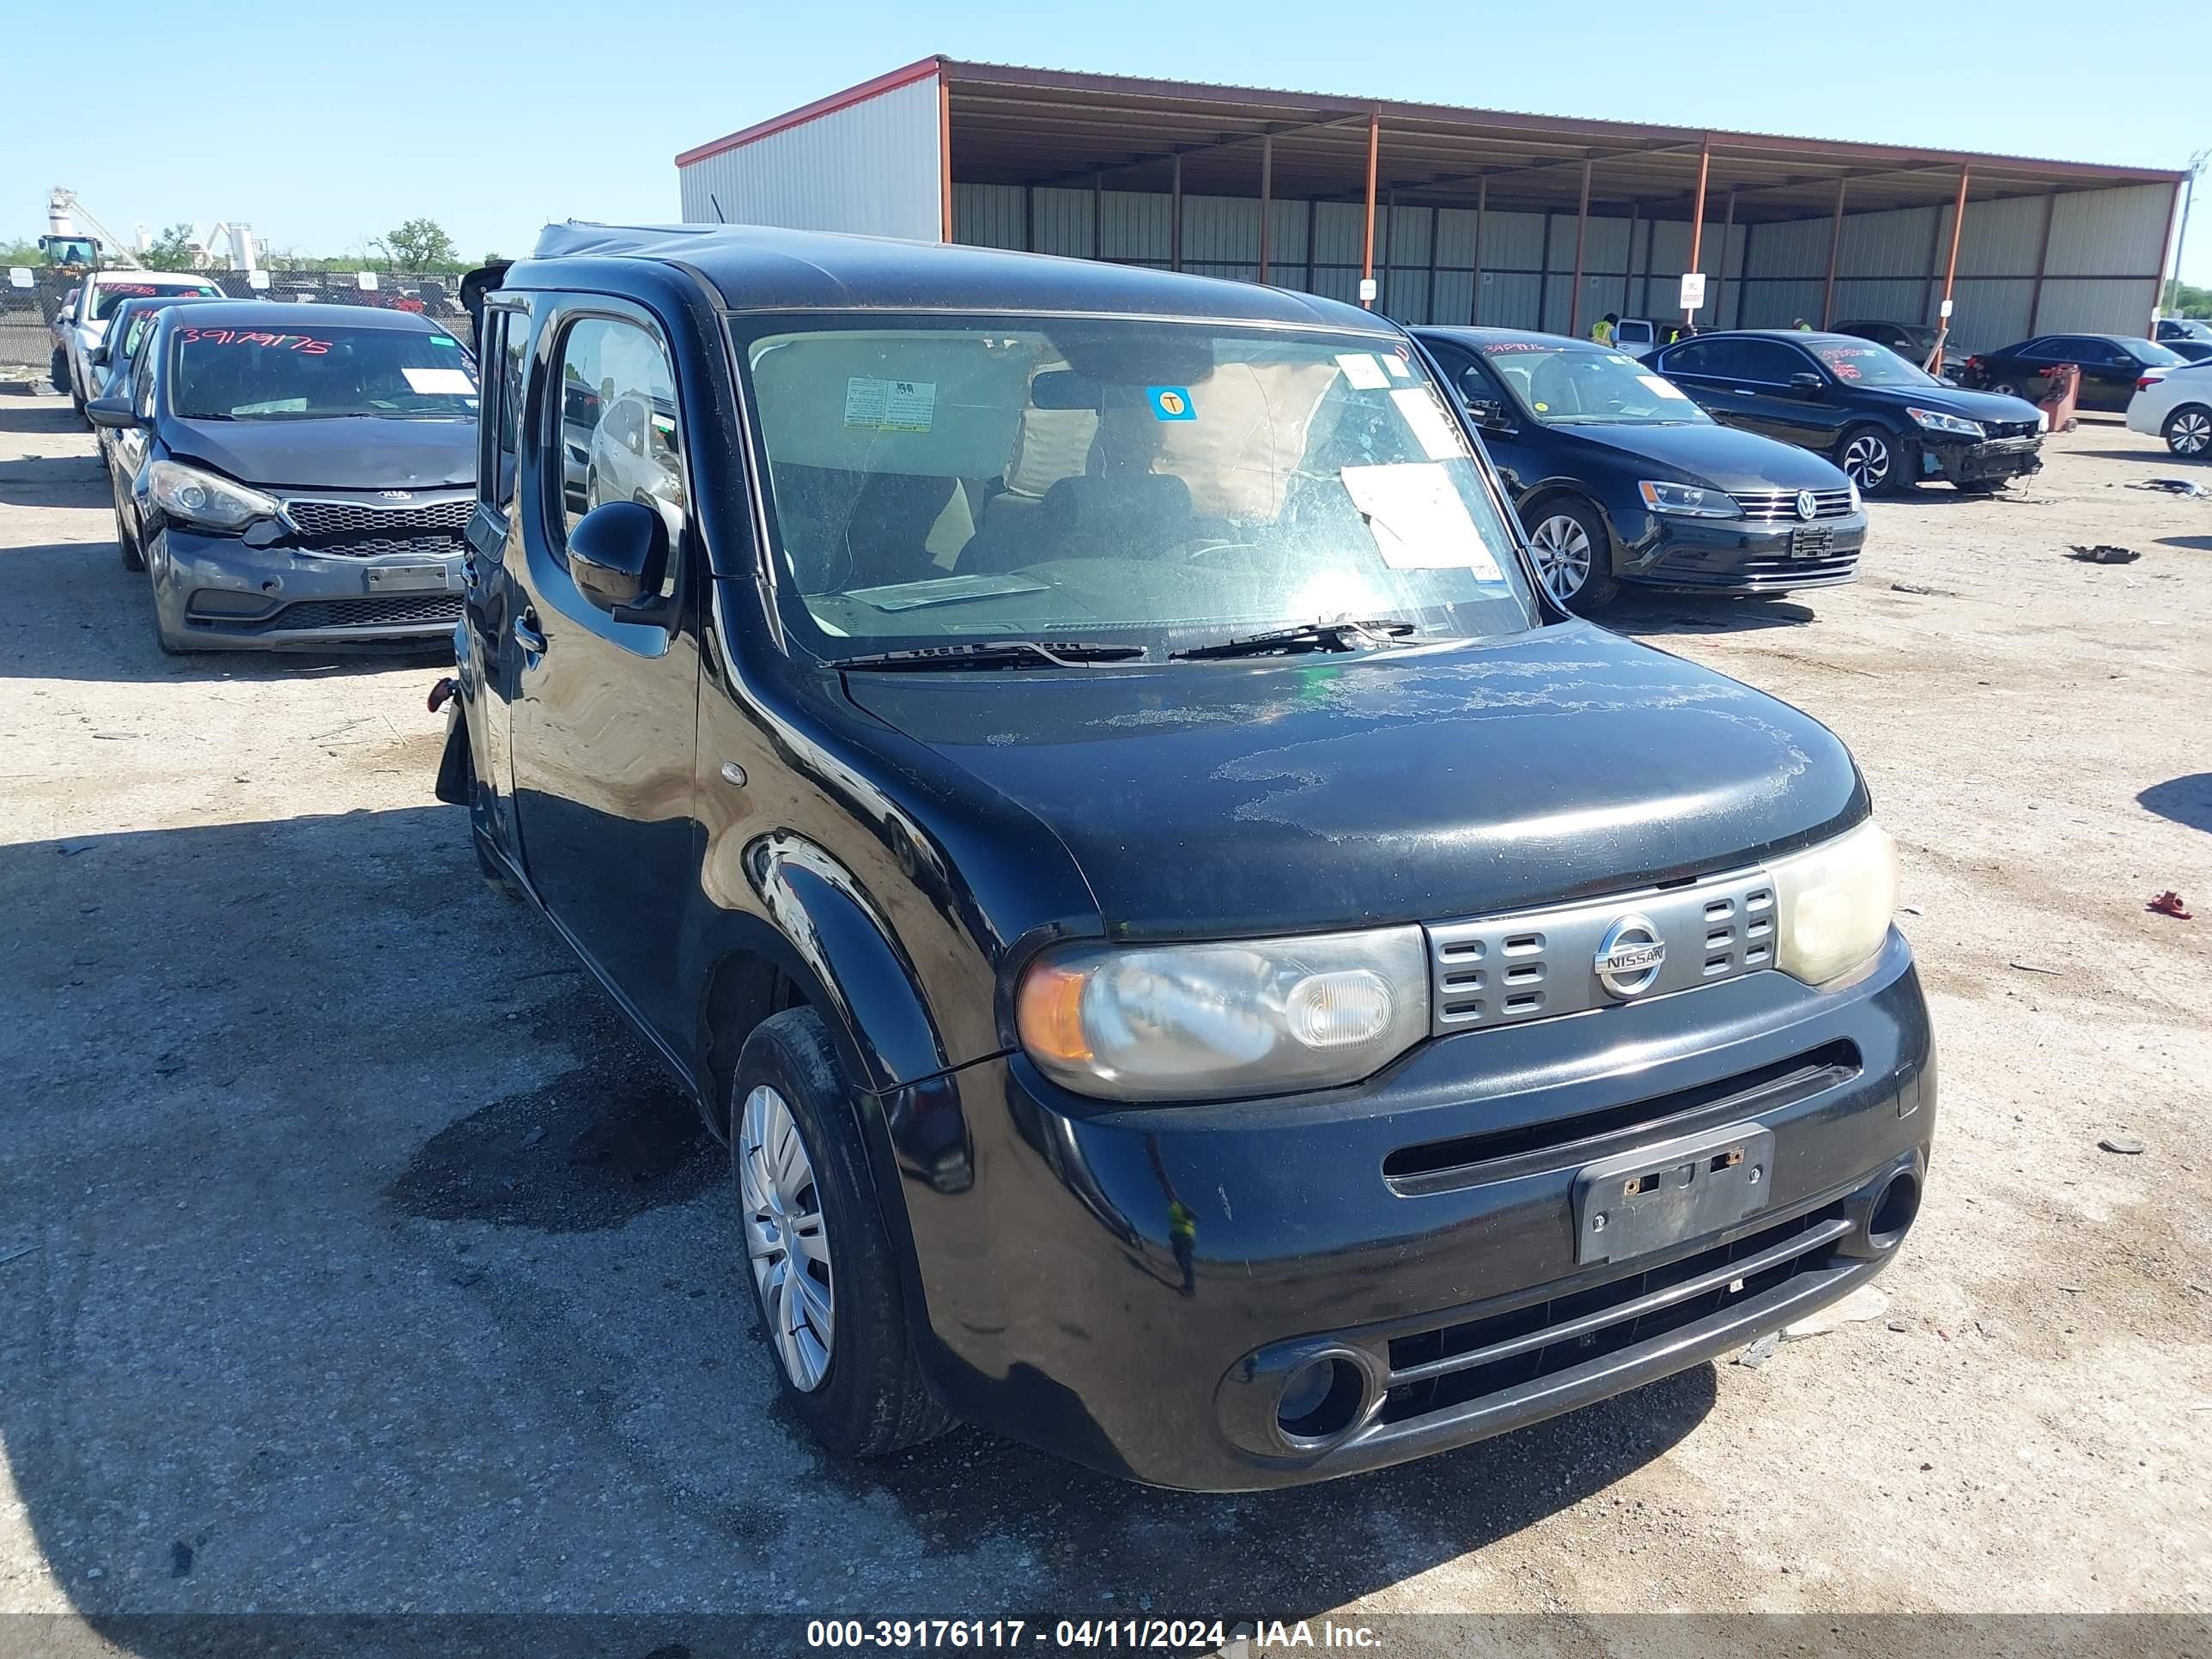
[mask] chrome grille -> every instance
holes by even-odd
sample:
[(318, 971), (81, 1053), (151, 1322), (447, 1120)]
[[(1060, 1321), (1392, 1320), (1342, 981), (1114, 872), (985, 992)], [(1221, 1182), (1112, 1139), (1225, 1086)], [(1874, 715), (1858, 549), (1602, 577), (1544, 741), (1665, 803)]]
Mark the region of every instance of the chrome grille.
[(1432, 1034), (1498, 1027), (1613, 1006), (1618, 1000), (1599, 981), (1595, 962), (1601, 941), (1613, 923), (1628, 915), (1642, 916), (1665, 944), (1667, 952), (1651, 983), (1632, 1000), (1640, 1000), (1772, 966), (1774, 904), (1773, 886), (1764, 871), (1754, 869), (1678, 888), (1646, 890), (1562, 907), (1426, 926), (1431, 959)]
[[(1777, 490), (1740, 494), (1732, 496), (1744, 518), (1760, 523), (1802, 522), (1797, 509), (1798, 491)], [(1853, 510), (1849, 489), (1811, 491), (1815, 505), (1814, 520), (1845, 517)]]
[(470, 498), (423, 504), (383, 506), (348, 501), (295, 499), (285, 502), (284, 514), (301, 536), (315, 538), (367, 533), (405, 536), (438, 532), (456, 532), (465, 527), (476, 503)]

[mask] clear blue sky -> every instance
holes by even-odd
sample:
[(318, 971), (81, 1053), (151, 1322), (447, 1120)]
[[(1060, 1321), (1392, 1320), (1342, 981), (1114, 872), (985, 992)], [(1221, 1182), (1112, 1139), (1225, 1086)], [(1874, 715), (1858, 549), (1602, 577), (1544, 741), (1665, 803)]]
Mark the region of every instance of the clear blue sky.
[[(1133, 0), (1076, 6), (1053, 0), (719, 4), (389, 0), (373, 7), (246, 0), (179, 6), (120, 0), (101, 8), (37, 10), (46, 58), (19, 64), (0, 110), (0, 239), (39, 233), (47, 186), (66, 183), (119, 235), (182, 220), (247, 219), (270, 245), (343, 254), (411, 216), (437, 218), (469, 255), (523, 252), (548, 218), (674, 218), (676, 151), (934, 52), (978, 60), (1628, 119), (2176, 167), (2212, 141), (2212, 101), (2196, 71), (2203, 15), (2151, 5), (2061, 0), (1814, 6), (1780, 3), (1486, 5), (1482, 0), (1397, 0), (1389, 4)], [(2207, 178), (2184, 262), (2186, 279), (2212, 284), (2212, 177)], [(2057, 79), (2075, 64), (2089, 76), (2077, 93)]]

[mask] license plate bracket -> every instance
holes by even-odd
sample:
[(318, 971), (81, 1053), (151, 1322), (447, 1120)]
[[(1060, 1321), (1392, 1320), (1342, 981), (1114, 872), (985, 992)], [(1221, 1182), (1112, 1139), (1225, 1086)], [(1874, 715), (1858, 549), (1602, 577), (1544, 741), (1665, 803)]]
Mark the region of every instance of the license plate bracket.
[(1660, 1249), (1730, 1227), (1765, 1206), (1772, 1187), (1773, 1133), (1753, 1122), (1741, 1122), (1722, 1128), (1647, 1146), (1583, 1167), (1575, 1178), (1573, 1201), (1577, 1265), (1618, 1261)]
[(1825, 526), (1797, 527), (1791, 532), (1790, 555), (1796, 559), (1825, 556), (1832, 551), (1834, 537), (1832, 528)]
[(441, 564), (396, 566), (370, 566), (364, 572), (366, 592), (373, 595), (446, 591), (449, 586), (446, 567)]

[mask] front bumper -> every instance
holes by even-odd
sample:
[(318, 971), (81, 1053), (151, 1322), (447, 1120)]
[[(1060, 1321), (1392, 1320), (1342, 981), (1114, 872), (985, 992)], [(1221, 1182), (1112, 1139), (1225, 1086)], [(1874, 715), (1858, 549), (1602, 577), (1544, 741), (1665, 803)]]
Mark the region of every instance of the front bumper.
[[(910, 1232), (923, 1363), (945, 1402), (973, 1419), (1111, 1473), (1176, 1488), (1242, 1491), (1332, 1478), (1462, 1445), (1617, 1394), (1740, 1346), (1843, 1294), (1881, 1269), (1911, 1219), (1893, 1180), (1923, 1181), (1936, 1109), (1927, 1012), (1905, 944), (1895, 933), (1850, 987), (1816, 991), (1771, 970), (1597, 1013), (1431, 1040), (1368, 1085), (1322, 1095), (1222, 1105), (1117, 1110), (1064, 1095), (1018, 1057), (987, 1061), (890, 1097), (886, 1120)], [(1742, 1124), (1771, 1133), (1773, 1170), (1765, 1205), (1735, 1225), (1624, 1262), (1577, 1267), (1573, 1194), (1578, 1173), (1594, 1163), (1678, 1135)], [(1285, 1438), (1276, 1420), (1281, 1388), (1300, 1366), (1316, 1358), (1337, 1364), (1356, 1389), (1348, 1422), (1316, 1438)]]
[(1844, 517), (1819, 520), (1807, 525), (1755, 523), (1743, 520), (1692, 519), (1664, 514), (1650, 514), (1618, 574), (1622, 581), (1645, 586), (1721, 594), (1771, 593), (1845, 584), (1855, 580), (1867, 530), (1866, 514), (1861, 509)]
[[(463, 556), (416, 552), (366, 556), (325, 554), (283, 544), (256, 545), (241, 538), (203, 535), (171, 521), (147, 544), (155, 602), (166, 633), (182, 648), (284, 651), (448, 647), (464, 606)], [(374, 573), (436, 567), (439, 586), (379, 593)]]
[(2041, 437), (1947, 441), (1935, 434), (1926, 434), (1917, 442), (1919, 476), (1923, 481), (1939, 479), (1958, 483), (1988, 482), (2031, 476), (2042, 469)]

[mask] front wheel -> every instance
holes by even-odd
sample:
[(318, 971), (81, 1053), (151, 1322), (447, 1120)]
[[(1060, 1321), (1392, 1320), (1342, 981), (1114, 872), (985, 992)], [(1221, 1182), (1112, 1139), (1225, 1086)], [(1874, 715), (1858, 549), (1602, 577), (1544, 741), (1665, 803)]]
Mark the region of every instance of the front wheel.
[(1601, 520), (1590, 507), (1562, 497), (1540, 506), (1528, 520), (1528, 541), (1540, 578), (1556, 603), (1581, 613), (1602, 605), (1616, 595), (1619, 585), (1612, 568), (1609, 537)]
[(2025, 394), (2019, 391), (2015, 384), (2008, 380), (2000, 380), (1983, 389), (1995, 395), (2005, 396), (2031, 401), (2035, 400), (2025, 398)]
[(1893, 492), (1905, 482), (1900, 449), (1890, 434), (1880, 427), (1863, 426), (1847, 433), (1838, 451), (1838, 464), (1864, 496), (1875, 496)]
[(71, 391), (65, 351), (58, 348), (52, 355), (49, 373), (50, 383), (55, 392), (66, 393)]
[(114, 509), (116, 536), (121, 565), (126, 571), (143, 572), (147, 568), (143, 553), (131, 531), (119, 502), (120, 483), (111, 476), (111, 495), (115, 498)]
[(2164, 423), (2161, 434), (2172, 454), (2186, 459), (2201, 459), (2212, 450), (2212, 410), (2202, 405), (2185, 405), (2173, 410)]
[(925, 1389), (908, 1335), (901, 1283), (878, 1208), (853, 1103), (859, 1091), (844, 1075), (820, 1015), (804, 1006), (778, 1013), (759, 1024), (744, 1043), (732, 1085), (730, 1145), (745, 1260), (759, 1320), (787, 1401), (827, 1451), (842, 1457), (879, 1456), (918, 1443), (950, 1427), (951, 1418)]

